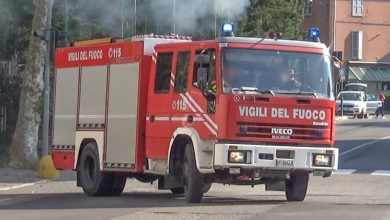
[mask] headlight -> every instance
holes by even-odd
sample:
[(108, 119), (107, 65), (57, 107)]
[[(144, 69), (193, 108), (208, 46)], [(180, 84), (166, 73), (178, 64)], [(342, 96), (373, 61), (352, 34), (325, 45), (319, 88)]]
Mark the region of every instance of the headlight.
[(228, 162), (231, 163), (243, 163), (247, 164), (250, 163), (251, 156), (251, 152), (250, 151), (238, 150), (230, 150), (228, 153)]
[(325, 167), (331, 167), (332, 161), (332, 155), (328, 154), (314, 154), (313, 157), (313, 164), (314, 166)]

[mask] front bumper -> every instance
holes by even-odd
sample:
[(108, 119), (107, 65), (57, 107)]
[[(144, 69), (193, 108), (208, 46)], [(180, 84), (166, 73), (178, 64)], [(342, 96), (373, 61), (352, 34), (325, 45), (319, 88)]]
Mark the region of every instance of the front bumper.
[[(281, 146), (261, 145), (239, 144), (231, 144), (227, 143), (221, 144), (215, 144), (214, 157), (214, 169), (222, 169), (234, 167), (246, 168), (250, 169), (255, 168), (270, 170), (295, 170), (318, 171), (333, 171), (337, 170), (338, 164), (338, 148), (308, 147), (297, 147)], [(246, 163), (229, 163), (229, 150), (233, 150), (250, 152), (250, 156)], [(315, 166), (313, 163), (313, 156), (316, 154), (321, 154), (330, 155), (331, 159), (331, 163), (330, 166)], [(284, 152), (293, 152), (288, 158)]]
[[(361, 113), (362, 109), (358, 107), (344, 107), (343, 111), (343, 115), (359, 115), (357, 114)], [(341, 108), (337, 107), (339, 108), (336, 109), (337, 113), (341, 114)]]

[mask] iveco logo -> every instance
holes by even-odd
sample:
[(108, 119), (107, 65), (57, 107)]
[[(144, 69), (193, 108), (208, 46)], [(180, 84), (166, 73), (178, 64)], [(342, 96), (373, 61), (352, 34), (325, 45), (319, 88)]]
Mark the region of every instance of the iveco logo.
[(286, 135), (291, 135), (293, 134), (293, 130), (292, 129), (280, 128), (272, 128), (271, 130), (271, 134)]

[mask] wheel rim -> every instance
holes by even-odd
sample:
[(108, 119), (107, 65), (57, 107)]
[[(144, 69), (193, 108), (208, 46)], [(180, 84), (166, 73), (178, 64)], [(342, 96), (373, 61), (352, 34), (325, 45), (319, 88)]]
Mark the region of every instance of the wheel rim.
[(96, 171), (95, 173), (96, 166), (94, 161), (93, 158), (89, 157), (87, 157), (85, 161), (85, 166), (86, 174), (88, 175), (86, 175), (89, 182), (94, 182), (94, 181), (96, 178)]

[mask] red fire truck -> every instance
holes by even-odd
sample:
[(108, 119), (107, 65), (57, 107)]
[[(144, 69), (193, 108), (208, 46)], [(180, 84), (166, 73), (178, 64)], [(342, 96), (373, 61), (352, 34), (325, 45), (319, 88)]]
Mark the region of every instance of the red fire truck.
[(266, 190), (284, 191), (288, 201), (302, 201), (305, 197), (310, 174), (327, 177), (338, 167), (338, 149), (334, 147), (334, 127), (335, 103), (332, 85), (332, 59), (323, 43), (274, 39), (233, 37), (229, 36), (206, 41), (193, 41), (187, 37), (151, 35), (144, 35), (123, 40), (107, 39), (81, 42), (71, 47), (57, 49), (55, 61), (55, 95), (53, 129), (52, 158), (57, 169), (71, 169), (77, 171), (77, 183), (88, 196), (119, 195), (123, 191), (127, 178), (135, 178), (142, 182), (152, 182), (158, 180), (158, 188), (169, 190), (176, 194), (183, 194), (188, 202), (200, 202), (213, 183), (248, 185), (265, 184)]

